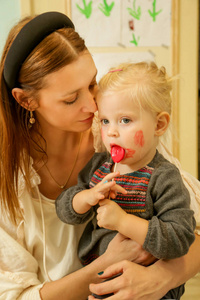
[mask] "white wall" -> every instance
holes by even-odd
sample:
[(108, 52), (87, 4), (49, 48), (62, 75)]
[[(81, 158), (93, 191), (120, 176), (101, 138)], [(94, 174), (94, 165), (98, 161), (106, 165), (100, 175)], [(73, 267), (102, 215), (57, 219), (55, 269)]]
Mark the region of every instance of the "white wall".
[(1, 54), (7, 37), (10, 30), (15, 23), (19, 20), (20, 16), (20, 1), (18, 0), (0, 0), (0, 54)]

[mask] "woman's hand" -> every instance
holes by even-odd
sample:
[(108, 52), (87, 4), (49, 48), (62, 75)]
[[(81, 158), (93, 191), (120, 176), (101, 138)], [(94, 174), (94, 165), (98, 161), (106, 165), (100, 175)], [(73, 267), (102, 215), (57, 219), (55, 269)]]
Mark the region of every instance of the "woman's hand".
[[(107, 268), (104, 272), (100, 277), (102, 280), (120, 273), (123, 274), (109, 281), (97, 284), (90, 284), (89, 288), (92, 293), (99, 295), (113, 293), (115, 294), (107, 299), (118, 300), (156, 300), (161, 299), (168, 291), (171, 287), (166, 283), (168, 283), (162, 275), (162, 270), (159, 270), (159, 267), (155, 264), (148, 267), (145, 267), (129, 261), (122, 261), (111, 266)], [(93, 296), (89, 296), (88, 300), (92, 300), (96, 299)], [(167, 279), (172, 279), (169, 275)]]
[(103, 254), (106, 258), (110, 257), (110, 264), (111, 264), (122, 261), (123, 260), (127, 260), (132, 261), (136, 263), (141, 264), (146, 266), (156, 261), (155, 257), (154, 257), (149, 253), (143, 249), (141, 245), (132, 240), (127, 238), (119, 233), (112, 239), (112, 240), (109, 244), (107, 249), (105, 253)]

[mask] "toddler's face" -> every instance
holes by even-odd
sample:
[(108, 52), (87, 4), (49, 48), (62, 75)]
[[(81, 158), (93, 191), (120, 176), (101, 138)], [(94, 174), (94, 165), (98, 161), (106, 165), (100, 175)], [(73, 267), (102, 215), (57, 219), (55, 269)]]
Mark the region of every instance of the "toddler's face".
[(149, 162), (155, 154), (158, 138), (156, 134), (157, 123), (156, 116), (141, 107), (133, 100), (128, 97), (126, 93), (121, 93), (118, 92), (101, 96), (99, 94), (97, 98), (97, 103), (101, 125), (102, 140), (110, 153), (112, 145), (118, 145), (125, 149), (125, 154), (124, 159), (120, 162), (123, 164), (127, 164), (130, 166), (140, 162), (145, 164)]

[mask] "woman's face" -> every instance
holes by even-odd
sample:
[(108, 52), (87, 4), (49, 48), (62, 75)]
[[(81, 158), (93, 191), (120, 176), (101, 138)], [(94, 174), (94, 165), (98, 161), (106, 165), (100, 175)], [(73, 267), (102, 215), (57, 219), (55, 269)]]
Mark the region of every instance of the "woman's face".
[(91, 127), (94, 113), (97, 109), (95, 102), (96, 86), (97, 88), (96, 77), (97, 71), (93, 60), (89, 52), (87, 50), (81, 54), (77, 60), (57, 71), (51, 74), (47, 75), (45, 79), (46, 87), (39, 91), (39, 106), (35, 112), (38, 120), (42, 128), (57, 129), (63, 131), (79, 132), (87, 130)]

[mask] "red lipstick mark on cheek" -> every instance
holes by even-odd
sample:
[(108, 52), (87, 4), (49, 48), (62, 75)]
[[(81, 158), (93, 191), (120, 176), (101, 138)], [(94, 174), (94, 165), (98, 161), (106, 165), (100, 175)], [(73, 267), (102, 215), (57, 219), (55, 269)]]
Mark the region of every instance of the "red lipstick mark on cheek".
[(133, 157), (136, 151), (132, 149), (125, 149), (126, 151), (126, 158), (128, 158)]
[(134, 137), (134, 140), (135, 144), (140, 146), (141, 147), (145, 146), (144, 145), (144, 139), (143, 132), (144, 131), (141, 130), (137, 131)]

